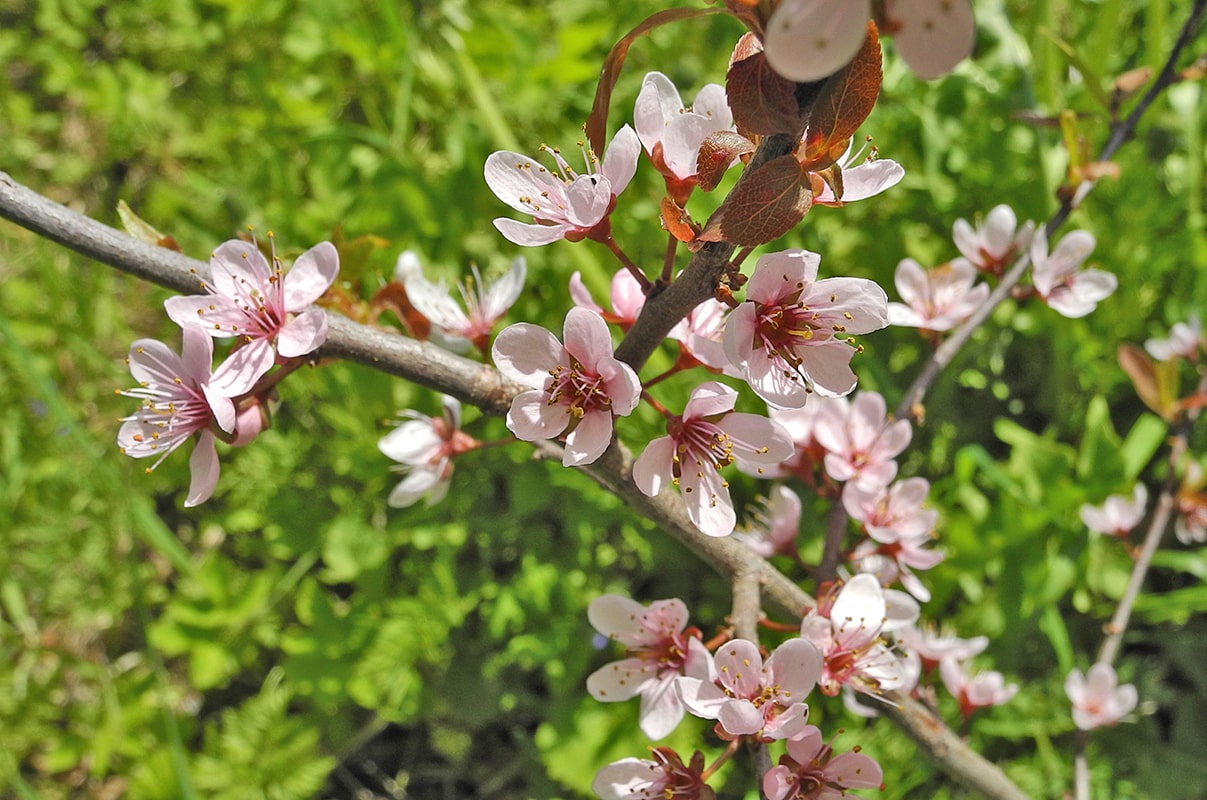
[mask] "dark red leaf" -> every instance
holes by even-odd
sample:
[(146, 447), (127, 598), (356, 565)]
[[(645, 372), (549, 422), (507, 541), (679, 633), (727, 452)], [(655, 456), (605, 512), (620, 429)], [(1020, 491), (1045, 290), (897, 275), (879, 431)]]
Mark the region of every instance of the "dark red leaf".
[(699, 149), (697, 159), (697, 185), (704, 191), (711, 191), (716, 188), (725, 172), (732, 163), (734, 159), (753, 152), (755, 148), (754, 144), (741, 135), (731, 131), (719, 131), (708, 136)]
[(740, 246), (758, 246), (778, 238), (799, 223), (810, 207), (813, 195), (807, 173), (793, 155), (784, 155), (767, 162), (752, 172), (745, 174), (709, 221), (702, 233), (697, 237), (697, 241), (724, 241)]

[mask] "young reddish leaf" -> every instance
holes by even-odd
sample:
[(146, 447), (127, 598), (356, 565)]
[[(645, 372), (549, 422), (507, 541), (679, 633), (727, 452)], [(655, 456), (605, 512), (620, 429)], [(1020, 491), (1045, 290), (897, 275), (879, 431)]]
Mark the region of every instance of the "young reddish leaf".
[(740, 246), (758, 246), (778, 238), (799, 223), (810, 207), (813, 196), (808, 175), (793, 155), (786, 155), (773, 159), (752, 172), (745, 174), (709, 221), (696, 241), (724, 241)]
[(755, 146), (750, 140), (732, 131), (718, 131), (707, 137), (701, 145), (697, 157), (697, 185), (704, 191), (712, 191), (719, 183), (723, 175), (735, 158), (754, 152)]
[[(1129, 376), (1140, 399), (1152, 410), (1167, 421), (1171, 421), (1177, 416), (1178, 404), (1176, 396), (1176, 362), (1155, 362), (1143, 349), (1124, 343), (1118, 349), (1118, 357), (1121, 368)], [(1174, 369), (1170, 369), (1168, 365), (1174, 365)]]
[(165, 235), (135, 214), (124, 200), (119, 200), (117, 207), (118, 214), (126, 231), (133, 237), (149, 244), (180, 252), (180, 247), (171, 236)]
[(763, 52), (759, 51), (744, 59), (731, 64), (726, 77), (726, 94), (738, 131), (748, 135), (769, 135), (779, 133), (792, 133), (803, 129), (806, 115), (802, 113), (797, 96), (798, 84), (780, 75), (770, 67)]
[(583, 128), (592, 151), (603, 154), (606, 138), (607, 116), (612, 92), (619, 75), (629, 48), (636, 39), (665, 24), (677, 21), (719, 12), (722, 8), (673, 8), (656, 12), (645, 19), (615, 43), (605, 59), (601, 72), (591, 112)]
[(699, 231), (698, 226), (693, 223), (688, 212), (684, 209), (669, 196), (664, 196), (661, 202), (661, 219), (665, 229), (681, 242), (688, 243), (692, 242)]
[(806, 138), (805, 157), (811, 159), (829, 152), (852, 136), (869, 115), (877, 100), (882, 80), (882, 58), (878, 33), (874, 24), (869, 21), (866, 40), (853, 60), (845, 67), (826, 80), (810, 109), (809, 128)]

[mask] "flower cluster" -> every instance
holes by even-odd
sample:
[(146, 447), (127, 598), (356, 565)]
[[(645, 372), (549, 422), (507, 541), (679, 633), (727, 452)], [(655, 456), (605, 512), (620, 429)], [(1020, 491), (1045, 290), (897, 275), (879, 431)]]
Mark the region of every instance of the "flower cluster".
[[(323, 241), (300, 256), (287, 273), (273, 250), (271, 265), (253, 243), (233, 239), (217, 247), (209, 261), (212, 283), (202, 281), (203, 295), (170, 298), (164, 303), (168, 316), (182, 328), (183, 345), (179, 356), (162, 342), (143, 338), (132, 345), (127, 363), (139, 386), (120, 394), (141, 400), (141, 408), (123, 421), (116, 442), (123, 453), (135, 458), (156, 457), (152, 471), (168, 454), (192, 438), (197, 444), (190, 459), (191, 484), (184, 505), (195, 506), (207, 501), (215, 489), (220, 474), (216, 438), (241, 447), (254, 439), (266, 425), (266, 398), (276, 382), (326, 341), (327, 313), (311, 306), (334, 282), (340, 263), (335, 246)], [(236, 339), (235, 347), (218, 367), (213, 366), (213, 339)], [(269, 380), (266, 374), (280, 363), (283, 369)]]

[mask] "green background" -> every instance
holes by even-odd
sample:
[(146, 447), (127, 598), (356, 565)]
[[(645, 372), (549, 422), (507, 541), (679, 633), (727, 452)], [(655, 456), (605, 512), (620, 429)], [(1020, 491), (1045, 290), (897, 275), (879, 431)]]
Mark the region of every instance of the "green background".
[[(375, 445), (399, 409), (439, 410), (436, 395), (357, 366), (335, 364), (289, 377), (272, 428), (250, 448), (223, 452), (222, 478), (211, 502), (184, 510), (188, 458), (177, 453), (149, 476), (113, 444), (119, 419), (133, 410), (123, 358), (132, 340), (151, 335), (178, 347), (179, 335), (161, 311), (166, 293), (0, 224), (0, 794), (24, 798), (327, 797), (569, 797), (585, 795), (599, 765), (645, 752), (634, 702), (604, 707), (585, 695), (584, 676), (619, 653), (594, 645), (585, 605), (602, 592), (685, 600), (706, 636), (725, 623), (728, 590), (689, 555), (576, 472), (533, 461), (527, 444), (489, 449), (458, 460), (450, 497), (434, 508), (388, 509), (384, 501), (396, 478)], [(252, 224), (291, 255), (332, 236), (381, 238), (380, 247), (346, 248), (339, 285), (350, 298), (368, 298), (390, 277), (399, 251), (416, 249), (429, 272), (456, 282), (472, 262), (496, 275), (519, 253), (488, 222), (507, 211), (481, 180), (484, 157), (499, 148), (534, 153), (542, 142), (573, 152), (609, 44), (658, 7), (629, 0), (374, 3), (354, 0), (97, 2), (0, 0), (0, 171), (110, 225), (120, 199), (198, 258)], [(1207, 304), (1202, 82), (1188, 81), (1159, 100), (1118, 158), (1122, 178), (1102, 181), (1070, 223), (1098, 237), (1092, 265), (1119, 275), (1119, 290), (1084, 321), (1067, 321), (1036, 302), (1006, 302), (938, 382), (901, 473), (930, 478), (947, 560), (925, 577), (935, 596), (922, 613), (964, 636), (991, 636), (981, 667), (999, 669), (1023, 688), (1012, 702), (973, 719), (970, 740), (1034, 797), (1059, 797), (1071, 787), (1072, 724), (1062, 686), (1067, 670), (1089, 665), (1132, 563), (1119, 544), (1087, 537), (1077, 507), (1164, 477), (1161, 424), (1141, 406), (1114, 356), (1120, 342), (1140, 343)], [(943, 81), (921, 84), (887, 48), (882, 99), (862, 131), (907, 170), (903, 183), (881, 197), (841, 209), (816, 208), (782, 243), (822, 252), (822, 274), (873, 277), (890, 291), (894, 265), (906, 255), (932, 265), (955, 256), (950, 224), (1008, 202), (1024, 220), (1048, 217), (1068, 159), (1058, 130), (1033, 121), (1071, 108), (1091, 150), (1104, 139), (1109, 119), (1101, 101), (1120, 71), (1162, 64), (1189, 3), (1106, 0), (1099, 2), (979, 2), (976, 57)], [(1119, 663), (1121, 679), (1137, 683), (1142, 705), (1130, 723), (1094, 735), (1090, 750), (1096, 797), (1198, 798), (1207, 794), (1207, 595), (1204, 551), (1169, 539), (1155, 566)], [(739, 25), (718, 15), (662, 29), (635, 44), (615, 92), (610, 129), (628, 121), (643, 73), (662, 69), (691, 97), (703, 83), (721, 81)], [(886, 797), (962, 797), (894, 728), (845, 716), (839, 702), (816, 697), (811, 713), (840, 750), (859, 744), (885, 767)], [(614, 266), (601, 247), (563, 243), (528, 251), (529, 282), (507, 319), (560, 328), (574, 269), (602, 297)], [(660, 265), (666, 240), (656, 227), (660, 181), (645, 161), (614, 215), (617, 238), (638, 264)], [(860, 384), (898, 400), (929, 348), (912, 330), (890, 330), (864, 337)], [(705, 722), (686, 719), (669, 743), (719, 752)], [(662, 430), (648, 407), (620, 430), (634, 449)], [(805, 555), (819, 552), (825, 504), (806, 502)], [(749, 791), (747, 767), (734, 762), (713, 783), (728, 797)], [(483, 440), (505, 437), (503, 422), (466, 410), (467, 429)], [(659, 387), (662, 402), (680, 408), (695, 375)], [(733, 475), (738, 504), (752, 503), (761, 487)], [(956, 704), (939, 689), (938, 708), (957, 726)], [(698, 219), (720, 198), (693, 199)], [(672, 360), (668, 347), (644, 377)]]

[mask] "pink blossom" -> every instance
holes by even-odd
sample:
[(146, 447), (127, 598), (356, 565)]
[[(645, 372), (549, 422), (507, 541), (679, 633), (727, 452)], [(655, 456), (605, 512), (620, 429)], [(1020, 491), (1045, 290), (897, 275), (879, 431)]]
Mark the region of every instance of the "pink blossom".
[(825, 454), (824, 448), (814, 440), (813, 432), (820, 410), (835, 399), (815, 395), (802, 408), (781, 408), (774, 406), (768, 407), (768, 417), (788, 432), (793, 442), (794, 452), (789, 458), (764, 470), (759, 476), (771, 478), (799, 477), (812, 485), (815, 466), (820, 466)]
[(886, 485), (893, 480), (897, 471), (895, 457), (903, 451), (912, 438), (912, 431), (907, 420), (888, 422), (886, 405), (883, 397), (875, 392), (860, 392), (851, 403), (844, 398), (826, 404), (819, 413), (814, 426), (814, 439), (827, 450), (823, 463), (829, 476), (837, 481), (856, 481), (866, 486)]
[(472, 279), (457, 287), (462, 299), (461, 306), (454, 300), (443, 281), (432, 283), (425, 278), (416, 256), (412, 251), (405, 251), (399, 256), (395, 275), (405, 288), (408, 298), (416, 310), (431, 322), (453, 349), (460, 350), (471, 343), (480, 350), (485, 351), (495, 324), (505, 315), (522, 291), (526, 274), (526, 262), (522, 257), (514, 259), (507, 273), (487, 287), (476, 266), (471, 267)]
[(1186, 322), (1180, 322), (1173, 325), (1168, 338), (1151, 338), (1145, 342), (1145, 348), (1153, 358), (1164, 361), (1179, 357), (1192, 361), (1197, 361), (1200, 350), (1204, 344), (1202, 325), (1201, 321), (1197, 315), (1192, 314)]
[(122, 453), (134, 458), (157, 457), (148, 472), (156, 468), (166, 456), (189, 439), (196, 437), (196, 444), (190, 459), (191, 482), (184, 506), (192, 507), (207, 501), (215, 489), (220, 469), (215, 443), (215, 428), (233, 436), (236, 430), (237, 410), (231, 396), (247, 392), (257, 378), (232, 366), (230, 358), (212, 373), (213, 340), (197, 325), (182, 328), (183, 343), (180, 356), (158, 340), (138, 339), (130, 348), (128, 362), (132, 375), (140, 385), (120, 394), (142, 401), (139, 410), (124, 419), (116, 439)]
[(1080, 509), (1081, 520), (1091, 531), (1123, 538), (1143, 519), (1147, 505), (1147, 488), (1138, 482), (1133, 489), (1133, 494), (1131, 500), (1119, 495), (1110, 495), (1101, 506), (1093, 506), (1089, 504), (1083, 504)]
[(592, 783), (592, 791), (604, 800), (653, 800), (657, 798), (669, 798), (673, 800), (715, 800), (715, 794), (702, 777), (704, 766), (704, 755), (697, 750), (688, 765), (684, 765), (679, 755), (667, 747), (651, 748), (652, 760), (625, 758), (601, 768)]
[[(783, 76), (798, 82), (817, 81), (837, 71), (851, 61), (863, 43), (873, 4), (868, 0), (833, 2), (826, 0), (784, 0), (769, 17), (764, 38), (768, 64)], [(894, 36), (896, 47), (911, 70), (922, 79), (935, 78), (949, 71), (970, 54), (975, 40), (975, 22), (969, 2), (933, 0), (884, 0), (884, 19), (879, 20), (882, 34)]]
[(736, 517), (727, 484), (718, 471), (732, 462), (744, 462), (754, 469), (775, 464), (791, 455), (792, 445), (786, 433), (766, 417), (733, 411), (738, 393), (723, 384), (709, 381), (694, 389), (681, 416), (667, 421), (668, 435), (653, 440), (634, 463), (633, 478), (639, 489), (648, 496), (655, 496), (669, 483), (680, 487), (690, 520), (707, 536), (727, 536), (734, 531)]
[(746, 299), (728, 316), (724, 337), (725, 353), (758, 395), (771, 404), (786, 407), (801, 407), (813, 390), (825, 396), (843, 396), (854, 389), (856, 378), (848, 363), (856, 351), (851, 334), (864, 334), (884, 327), (887, 323), (887, 297), (881, 288), (870, 280), (855, 278), (816, 279), (821, 256), (805, 250), (790, 250), (761, 256), (746, 287)]
[(961, 661), (966, 661), (983, 652), (990, 642), (987, 636), (977, 636), (966, 640), (953, 635), (943, 635), (931, 628), (919, 628), (911, 626), (898, 631), (896, 635), (901, 647), (909, 653), (917, 655), (926, 669), (933, 669), (945, 658)]
[(883, 33), (892, 36), (895, 45), (903, 60), (920, 79), (934, 79), (950, 71), (960, 62), (970, 55), (975, 41), (975, 21), (969, 0), (885, 0)]
[(994, 207), (975, 228), (962, 218), (955, 221), (952, 232), (954, 243), (966, 260), (978, 269), (999, 276), (1004, 272), (1005, 268), (1018, 252), (1029, 245), (1034, 234), (1035, 224), (1029, 221), (1019, 228), (1015, 212), (1007, 205), (1001, 204)]
[(644, 606), (628, 598), (616, 595), (605, 595), (594, 599), (588, 609), (589, 619), (596, 630), (625, 646), (625, 659), (602, 666), (587, 678), (587, 688), (592, 697), (602, 702), (620, 702), (640, 694), (640, 726), (648, 737), (655, 740), (665, 737), (677, 726), (684, 713), (684, 707), (675, 688), (674, 679), (686, 675), (709, 681), (713, 676), (711, 655), (700, 641), (698, 629), (684, 629), (688, 621), (688, 611), (679, 599), (662, 600)]
[(183, 327), (196, 327), (216, 338), (239, 337), (241, 343), (227, 359), (230, 378), (250, 385), (271, 369), (275, 361), (273, 346), (282, 358), (302, 357), (319, 348), (327, 337), (327, 319), (324, 310), (309, 308), (332, 284), (339, 270), (338, 252), (330, 242), (322, 242), (302, 254), (286, 274), (274, 252), (271, 267), (255, 245), (239, 240), (230, 240), (219, 246), (209, 258), (213, 284), (201, 283), (207, 294), (169, 298), (164, 304), (168, 317)]
[(613, 357), (613, 348), (606, 323), (595, 312), (582, 308), (571, 308), (564, 321), (564, 346), (551, 334), (541, 327), (525, 323), (510, 326), (499, 333), (492, 348), (494, 362), (504, 376), (535, 390), (521, 393), (514, 399), (506, 420), (508, 428), (521, 440), (535, 441), (567, 434), (563, 462), (564, 466), (579, 466), (594, 462), (608, 448), (612, 437), (614, 416), (628, 416), (639, 402), (641, 385), (631, 367)]
[(733, 117), (728, 105), (724, 87), (717, 84), (709, 84), (702, 88), (690, 107), (685, 107), (678, 91), (671, 80), (659, 72), (650, 72), (645, 77), (635, 105), (634, 120), (637, 134), (646, 152), (667, 181), (669, 191), (682, 203), (695, 184), (698, 151), (706, 138), (716, 132), (733, 129)]
[(867, 26), (871, 13), (871, 0), (846, 0), (842, 2), (830, 2), (823, 0), (785, 0), (775, 8), (767, 22), (764, 40), (767, 63), (782, 76), (797, 82), (817, 81), (839, 70), (852, 60), (867, 36)]
[(938, 513), (932, 509), (922, 508), (931, 486), (925, 478), (915, 477), (896, 482), (891, 486), (868, 486), (855, 483), (847, 484), (844, 488), (842, 499), (844, 507), (851, 517), (862, 524), (872, 539), (883, 544), (893, 544), (906, 539), (928, 539), (937, 522)]
[(645, 295), (636, 277), (626, 268), (622, 268), (614, 274), (611, 282), (610, 299), (613, 312), (608, 312), (595, 302), (581, 279), (581, 273), (577, 271), (572, 275), (569, 284), (569, 293), (576, 306), (590, 309), (600, 314), (607, 322), (617, 324), (626, 331), (635, 321), (645, 303)]
[(926, 271), (913, 259), (906, 258), (899, 262), (895, 272), (894, 283), (904, 303), (888, 303), (888, 317), (890, 324), (938, 332), (950, 330), (960, 324), (985, 303), (990, 291), (988, 284), (982, 283), (974, 286), (976, 271), (967, 259), (960, 258)]
[(901, 660), (884, 643), (882, 636), (889, 610), (884, 590), (876, 578), (866, 574), (858, 574), (842, 585), (832, 600), (810, 611), (802, 621), (801, 636), (815, 645), (823, 655), (823, 667), (818, 686), (824, 694), (835, 697), (844, 685), (875, 697), (900, 687), (905, 679)]
[(1088, 232), (1079, 230), (1071, 232), (1060, 241), (1053, 252), (1049, 254), (1046, 233), (1042, 228), (1036, 231), (1030, 246), (1033, 280), (1037, 293), (1049, 306), (1065, 317), (1072, 318), (1084, 317), (1094, 310), (1098, 302), (1111, 295), (1119, 285), (1115, 275), (1094, 269), (1078, 269), (1095, 247), (1094, 237)]
[(494, 219), (495, 226), (509, 241), (522, 246), (538, 246), (562, 239), (577, 241), (592, 236), (610, 238), (606, 223), (616, 199), (633, 177), (641, 147), (637, 134), (627, 125), (618, 130), (600, 165), (592, 153), (586, 153), (587, 172), (580, 174), (574, 171), (556, 149), (542, 147), (543, 151), (551, 154), (558, 168), (554, 173), (528, 156), (508, 151), (497, 151), (487, 158), (484, 173), (487, 184), (499, 199), (518, 211), (533, 215), (535, 223), (523, 223), (506, 218)]
[(779, 764), (767, 772), (762, 781), (763, 792), (769, 800), (841, 800), (851, 789), (879, 788), (883, 779), (883, 773), (876, 761), (857, 751), (835, 755), (831, 746), (823, 741), (820, 729), (809, 724), (797, 737), (786, 742), (787, 753), (780, 758)]
[(754, 521), (746, 528), (737, 532), (733, 535), (752, 551), (765, 558), (778, 554), (795, 554), (802, 510), (800, 497), (785, 486), (774, 487), (762, 506), (754, 512)]
[(836, 197), (830, 181), (821, 180), (822, 190), (813, 199), (814, 205), (840, 206), (877, 195), (898, 184), (904, 177), (904, 169), (897, 162), (884, 158), (879, 158), (875, 147), (871, 148), (871, 153), (865, 157), (867, 145), (854, 152), (854, 139), (852, 139), (843, 155), (834, 166), (841, 176), (841, 197)]
[(724, 350), (723, 337), (729, 308), (714, 298), (709, 298), (698, 305), (668, 333), (668, 337), (679, 342), (683, 351), (692, 359), (713, 371), (722, 372), (733, 377), (742, 377), (733, 368)]
[(480, 446), (478, 442), (460, 430), (461, 404), (454, 398), (442, 395), (443, 411), (441, 418), (434, 418), (411, 411), (405, 412), (408, 421), (402, 423), (379, 441), (378, 448), (383, 454), (397, 462), (404, 478), (390, 493), (388, 503), (391, 507), (400, 508), (410, 506), (424, 497), (429, 507), (443, 499), (447, 492), (453, 471), (452, 457)]
[(815, 645), (795, 637), (784, 642), (764, 662), (755, 643), (742, 639), (735, 639), (721, 646), (715, 656), (716, 681), (709, 681), (691, 677), (677, 678), (676, 684), (684, 704), (691, 713), (702, 718), (718, 720), (718, 734), (731, 738), (753, 734), (763, 740), (789, 739), (802, 734), (807, 723), (809, 708), (804, 699), (816, 684), (821, 671), (821, 655)]
[(982, 671), (973, 676), (954, 658), (946, 657), (941, 660), (939, 668), (942, 681), (948, 690), (959, 702), (962, 716), (969, 717), (976, 709), (1004, 704), (1016, 694), (1019, 688), (1017, 684), (1006, 684), (1002, 673), (995, 671)]
[(862, 523), (871, 540), (860, 544), (851, 556), (859, 571), (875, 574), (884, 585), (900, 580), (903, 586), (920, 601), (929, 601), (930, 593), (911, 570), (932, 568), (943, 560), (943, 553), (925, 548), (931, 541), (938, 514), (934, 510), (921, 508), (929, 490), (929, 484), (924, 478), (910, 478), (887, 487), (866, 486), (855, 482), (846, 483), (843, 490), (843, 505), (852, 518)]
[(1138, 695), (1135, 685), (1129, 684), (1119, 685), (1115, 669), (1105, 662), (1096, 662), (1084, 677), (1078, 668), (1071, 671), (1065, 680), (1065, 691), (1072, 704), (1072, 714), (1075, 725), (1082, 730), (1091, 730), (1098, 727), (1114, 725), (1136, 708)]

